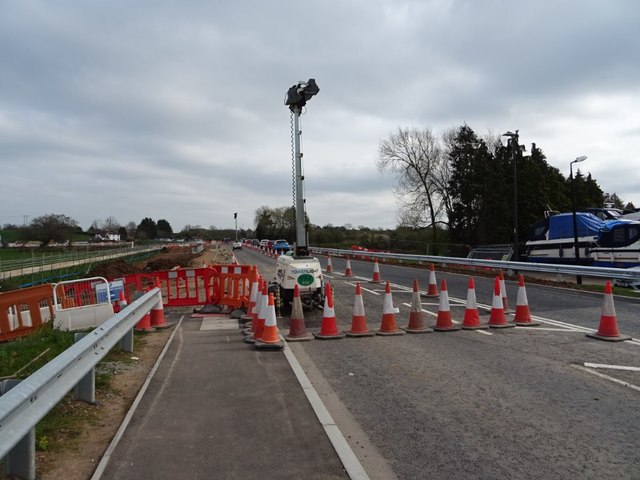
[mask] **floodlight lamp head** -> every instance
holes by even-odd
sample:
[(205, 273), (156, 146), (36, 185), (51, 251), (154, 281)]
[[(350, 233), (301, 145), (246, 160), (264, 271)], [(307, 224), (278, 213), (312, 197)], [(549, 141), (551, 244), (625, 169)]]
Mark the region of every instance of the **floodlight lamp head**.
[(294, 111), (297, 108), (301, 108), (306, 105), (306, 102), (319, 92), (319, 88), (316, 83), (315, 79), (311, 78), (307, 82), (301, 81), (289, 88), (285, 100), (285, 105), (289, 106), (290, 110)]

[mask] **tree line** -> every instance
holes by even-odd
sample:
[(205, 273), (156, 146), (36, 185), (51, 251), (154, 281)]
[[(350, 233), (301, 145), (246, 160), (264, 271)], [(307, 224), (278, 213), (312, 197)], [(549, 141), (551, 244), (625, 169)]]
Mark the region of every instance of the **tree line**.
[(377, 167), (380, 172), (392, 172), (396, 178), (394, 193), (401, 203), (398, 215), (400, 226), (429, 229), (435, 245), (444, 228), (450, 242), (470, 245), (504, 243), (513, 243), (514, 187), (517, 192), (517, 227), (520, 243), (525, 242), (529, 226), (541, 219), (546, 210), (571, 211), (574, 188), (576, 208), (602, 207), (606, 199), (620, 207), (634, 208), (632, 203), (625, 205), (616, 194), (605, 194), (590, 173), (585, 175), (578, 169), (573, 176), (573, 186), (570, 178), (563, 176), (559, 169), (548, 164), (542, 149), (533, 142), (528, 151), (525, 146), (517, 144), (517, 131), (504, 146), (499, 136), (480, 137), (466, 123), (456, 129), (447, 130), (440, 138), (429, 128), (399, 128), (379, 144)]

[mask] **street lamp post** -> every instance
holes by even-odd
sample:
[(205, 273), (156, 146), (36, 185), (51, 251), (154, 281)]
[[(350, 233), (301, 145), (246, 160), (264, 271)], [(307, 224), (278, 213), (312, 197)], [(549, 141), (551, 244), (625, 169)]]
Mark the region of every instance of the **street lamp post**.
[(518, 222), (517, 199), (517, 154), (520, 148), (519, 143), (519, 130), (515, 130), (515, 133), (508, 131), (501, 136), (509, 137), (509, 143), (511, 146), (511, 154), (513, 165), (513, 230), (514, 252), (514, 261), (519, 261), (518, 234)]
[[(575, 263), (578, 264), (580, 258), (578, 242), (577, 220), (575, 194), (574, 179), (572, 171), (572, 167), (574, 163), (578, 163), (583, 161), (587, 159), (587, 156), (579, 156), (574, 160), (570, 162), (570, 178), (572, 194), (572, 219), (573, 225), (574, 247), (574, 251)], [(581, 278), (579, 275), (577, 278), (577, 283), (581, 285)]]

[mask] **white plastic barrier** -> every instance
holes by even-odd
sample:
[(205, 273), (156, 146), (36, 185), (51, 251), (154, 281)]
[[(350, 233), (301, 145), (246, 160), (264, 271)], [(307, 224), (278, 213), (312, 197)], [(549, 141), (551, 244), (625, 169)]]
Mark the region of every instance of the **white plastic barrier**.
[(90, 278), (74, 280), (61, 282), (53, 285), (54, 296), (55, 316), (53, 324), (54, 328), (71, 331), (97, 327), (114, 315), (114, 311), (112, 303), (112, 289), (110, 284), (104, 277), (94, 277)]

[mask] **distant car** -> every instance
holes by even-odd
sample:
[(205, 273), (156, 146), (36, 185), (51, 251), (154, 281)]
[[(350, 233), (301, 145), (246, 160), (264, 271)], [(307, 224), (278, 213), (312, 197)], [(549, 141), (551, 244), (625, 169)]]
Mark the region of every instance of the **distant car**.
[(267, 247), (269, 243), (269, 240), (267, 239), (262, 239), (264, 240), (260, 240), (260, 247)]
[(260, 245), (260, 241), (257, 239), (253, 239), (252, 241), (251, 239), (251, 244), (254, 246), (258, 246)]
[(238, 241), (234, 241), (232, 244), (232, 250), (235, 250), (242, 249), (242, 243)]
[(273, 249), (278, 253), (284, 253), (290, 250), (290, 246), (287, 240), (283, 239), (279, 239), (274, 241), (273, 245)]

